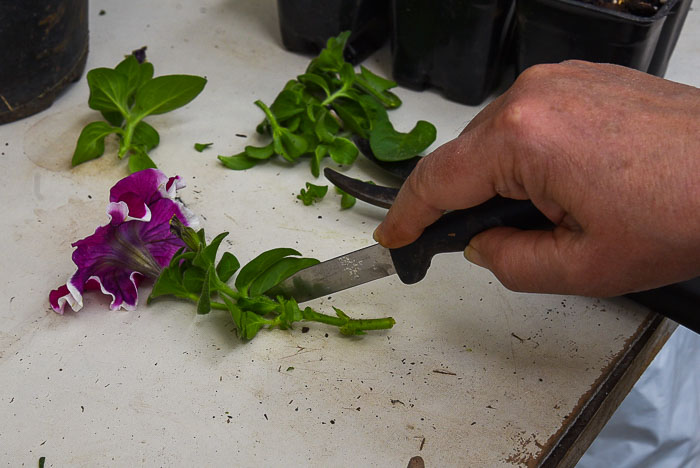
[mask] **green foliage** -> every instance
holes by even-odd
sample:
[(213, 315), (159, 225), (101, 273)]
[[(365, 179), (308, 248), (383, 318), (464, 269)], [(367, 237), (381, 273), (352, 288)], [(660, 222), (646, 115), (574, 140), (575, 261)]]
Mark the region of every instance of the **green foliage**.
[(206, 78), (188, 75), (169, 75), (153, 78), (154, 71), (153, 65), (147, 62), (141, 64), (133, 55), (129, 55), (113, 69), (107, 68), (97, 68), (89, 71), (87, 77), (90, 93), (88, 103), (89, 107), (100, 112), (107, 122), (99, 121), (93, 122), (84, 127), (78, 139), (72, 159), (72, 166), (103, 156), (105, 137), (113, 133), (119, 136), (119, 159), (129, 155), (128, 171), (132, 172), (156, 166), (147, 153), (159, 144), (160, 138), (158, 132), (143, 120), (146, 116), (169, 112), (185, 105), (195, 98), (202, 90), (206, 83)]
[(202, 152), (206, 149), (213, 145), (213, 143), (194, 143), (194, 149), (198, 152)]
[(317, 259), (303, 258), (295, 249), (279, 248), (262, 253), (241, 268), (235, 281), (235, 290), (227, 284), (241, 265), (233, 254), (226, 252), (216, 261), (219, 246), (228, 233), (221, 233), (207, 245), (203, 229), (197, 232), (181, 223), (176, 216), (171, 221), (171, 231), (185, 242), (186, 246), (177, 252), (156, 281), (148, 299), (149, 303), (157, 297), (172, 296), (194, 302), (198, 314), (207, 314), (213, 309), (228, 311), (242, 340), (250, 340), (263, 328), (291, 329), (296, 321), (311, 321), (325, 323), (337, 327), (343, 335), (361, 335), (367, 331), (391, 328), (395, 323), (392, 318), (368, 319), (352, 319), (339, 309), (335, 309), (335, 316), (318, 313), (309, 307), (302, 310), (294, 299), (280, 296), (272, 298), (263, 294), (298, 271), (318, 263)]
[(341, 209), (348, 209), (354, 206), (356, 202), (356, 198), (341, 189), (337, 187), (335, 189), (338, 194), (341, 195)]
[(328, 186), (319, 186), (306, 182), (306, 189), (302, 188), (299, 195), (297, 195), (297, 199), (301, 200), (304, 205), (307, 206), (311, 205), (321, 200), (326, 194), (328, 190)]
[(328, 40), (326, 48), (311, 61), (304, 73), (289, 81), (269, 107), (259, 100), (254, 103), (265, 113), (265, 119), (257, 128), (258, 132), (271, 138), (270, 144), (260, 148), (247, 146), (242, 153), (232, 156), (219, 156), (219, 160), (227, 167), (238, 170), (247, 169), (276, 155), (280, 156), (290, 163), (295, 163), (301, 159), (309, 159), (312, 174), (318, 178), (323, 159), (328, 156), (337, 164), (352, 165), (358, 154), (358, 149), (350, 139), (353, 135), (369, 139), (379, 151), (374, 155), (382, 161), (398, 161), (411, 158), (423, 151), (435, 140), (436, 134), (435, 126), (420, 120), (409, 133), (398, 133), (389, 121), (386, 110), (399, 107), (402, 101), (389, 90), (395, 87), (396, 83), (373, 73), (362, 66), (358, 74), (343, 58), (343, 51), (350, 33), (345, 32)]

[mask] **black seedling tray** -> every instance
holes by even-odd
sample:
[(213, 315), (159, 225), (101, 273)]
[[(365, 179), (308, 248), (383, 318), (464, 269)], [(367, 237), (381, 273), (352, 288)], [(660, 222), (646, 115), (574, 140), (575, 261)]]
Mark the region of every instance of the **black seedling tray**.
[(504, 49), (508, 41), (512, 16), (515, 4), (514, 0), (473, 0), (469, 1), (451, 0), (392, 0), (391, 9), (393, 28), (391, 38), (393, 66), (393, 77), (401, 86), (421, 90), (429, 86), (439, 88), (448, 99), (471, 105), (479, 104), (491, 93), (498, 82), (503, 64)]
[(85, 66), (88, 50), (88, 0), (29, 0), (25, 1), (0, 1), (0, 88), (0, 124), (17, 120), (36, 113), (50, 106), (61, 91), (80, 77)]
[(671, 56), (676, 44), (691, 5), (692, 0), (678, 0), (671, 8), (665, 20), (656, 48), (652, 61), (647, 71), (652, 74), (658, 76), (664, 76)]
[(623, 65), (663, 77), (690, 6), (691, 0), (669, 0), (649, 16), (619, 11), (577, 0), (391, 0), (393, 78), (402, 86), (420, 90), (429, 87), (439, 88), (447, 98), (464, 104), (475, 105), (482, 103), (495, 88), (509, 84), (515, 76), (530, 66), (541, 63), (557, 63), (570, 58)]
[(279, 21), (283, 45), (287, 50), (313, 55), (319, 53), (326, 45), (327, 40), (338, 35), (349, 29), (352, 33), (345, 49), (345, 60), (354, 64), (359, 62), (381, 47), (389, 36), (389, 0), (277, 0)]
[(530, 66), (541, 63), (555, 63), (568, 59), (578, 59), (595, 62), (614, 63), (658, 75), (663, 75), (689, 7), (690, 0), (669, 0), (652, 16), (640, 16), (574, 0), (518, 0), (516, 11), (516, 71), (521, 72)]

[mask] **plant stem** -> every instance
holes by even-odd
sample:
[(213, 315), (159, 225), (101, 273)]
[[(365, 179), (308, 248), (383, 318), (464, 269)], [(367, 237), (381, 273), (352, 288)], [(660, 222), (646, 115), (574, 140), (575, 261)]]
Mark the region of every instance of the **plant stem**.
[(133, 136), (135, 129), (138, 124), (142, 119), (141, 117), (136, 118), (132, 120), (132, 116), (128, 115), (126, 117), (126, 123), (124, 129), (122, 133), (122, 139), (120, 143), (120, 148), (118, 154), (120, 159), (124, 157), (128, 152), (131, 148)]
[(219, 281), (218, 288), (220, 291), (228, 296), (232, 299), (236, 301), (242, 297), (242, 294), (234, 290), (225, 283)]
[(356, 330), (372, 330), (389, 329), (395, 324), (395, 320), (390, 317), (374, 319), (347, 319), (323, 314), (319, 313), (308, 307), (302, 311), (303, 319), (307, 321), (319, 322), (338, 327), (350, 326), (352, 328)]
[(254, 102), (265, 114), (268, 121), (273, 130), (273, 131), (279, 129), (280, 126), (272, 112), (260, 99)]
[(343, 86), (332, 94), (322, 101), (321, 105), (325, 107), (326, 106), (330, 105), (335, 99), (346, 96), (346, 91), (351, 87), (347, 84), (349, 83), (344, 83)]

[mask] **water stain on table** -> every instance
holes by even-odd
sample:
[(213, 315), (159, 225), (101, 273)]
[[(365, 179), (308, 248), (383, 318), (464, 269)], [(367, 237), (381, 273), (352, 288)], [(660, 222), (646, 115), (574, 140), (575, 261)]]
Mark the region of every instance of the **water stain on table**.
[[(27, 130), (24, 136), (24, 154), (33, 163), (39, 167), (57, 172), (68, 170), (72, 167), (70, 162), (79, 135), (82, 129), (90, 120), (96, 120), (97, 114), (91, 119), (91, 115), (85, 115), (84, 106), (78, 106), (57, 112), (53, 112), (40, 119)], [(78, 118), (82, 113), (86, 118)]]

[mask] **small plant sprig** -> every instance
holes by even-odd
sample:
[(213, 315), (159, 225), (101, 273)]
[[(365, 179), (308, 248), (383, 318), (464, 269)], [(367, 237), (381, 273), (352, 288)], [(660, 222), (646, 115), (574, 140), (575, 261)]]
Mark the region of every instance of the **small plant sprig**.
[(341, 310), (334, 307), (336, 316), (321, 314), (308, 307), (301, 309), (293, 298), (278, 296), (272, 298), (265, 295), (270, 289), (300, 270), (318, 263), (316, 259), (300, 257), (297, 251), (287, 248), (274, 249), (261, 254), (240, 269), (234, 283), (235, 289), (227, 283), (239, 269), (240, 263), (232, 253), (224, 252), (217, 264), (216, 257), (219, 246), (228, 233), (219, 234), (207, 245), (203, 230), (195, 231), (181, 223), (176, 216), (171, 221), (171, 231), (187, 244), (174, 255), (168, 267), (163, 270), (154, 285), (147, 302), (162, 296), (173, 296), (196, 303), (197, 314), (207, 314), (213, 309), (229, 311), (241, 339), (250, 340), (263, 328), (290, 329), (296, 321), (319, 322), (338, 327), (343, 335), (361, 335), (370, 330), (390, 329), (396, 322), (391, 317), (375, 319), (352, 319)]
[[(300, 200), (306, 207), (322, 200), (326, 195), (328, 191), (328, 186), (322, 186), (316, 185), (306, 182), (306, 188), (302, 188), (296, 198)], [(341, 210), (349, 209), (356, 204), (356, 198), (336, 186), (334, 191), (341, 196), (340, 202)]]
[(436, 128), (428, 122), (420, 120), (410, 132), (402, 133), (395, 130), (388, 117), (387, 110), (399, 107), (402, 101), (390, 91), (397, 83), (378, 76), (362, 66), (357, 74), (352, 66), (343, 59), (343, 51), (351, 32), (344, 32), (337, 37), (328, 39), (327, 46), (308, 66), (305, 73), (288, 82), (280, 93), (269, 107), (259, 100), (254, 103), (265, 113), (265, 119), (257, 128), (258, 133), (272, 137), (270, 143), (262, 147), (246, 146), (244, 152), (231, 156), (218, 156), (219, 160), (227, 167), (237, 170), (247, 169), (277, 154), (292, 164), (304, 157), (309, 157), (312, 175), (319, 177), (321, 162), (327, 155), (338, 164), (351, 165), (358, 155), (358, 148), (349, 138), (354, 135), (368, 140), (376, 158), (385, 161), (399, 161), (413, 157), (426, 149), (436, 139)]
[(328, 186), (321, 186), (312, 184), (308, 182), (306, 184), (306, 189), (302, 188), (296, 198), (302, 201), (305, 206), (311, 205), (319, 201), (324, 198), (328, 191)]
[(157, 168), (147, 153), (160, 143), (159, 133), (150, 125), (143, 120), (147, 116), (169, 112), (185, 105), (194, 99), (202, 91), (207, 81), (203, 77), (188, 75), (167, 75), (153, 78), (154, 70), (153, 64), (145, 61), (144, 49), (140, 49), (128, 56), (113, 69), (107, 68), (96, 68), (88, 72), (87, 79), (90, 90), (89, 107), (100, 112), (106, 121), (94, 121), (85, 126), (80, 134), (72, 159), (73, 166), (95, 159), (103, 155), (105, 149), (104, 142), (106, 136), (114, 133), (119, 136), (119, 159), (129, 156), (128, 167), (130, 174), (148, 168)]

